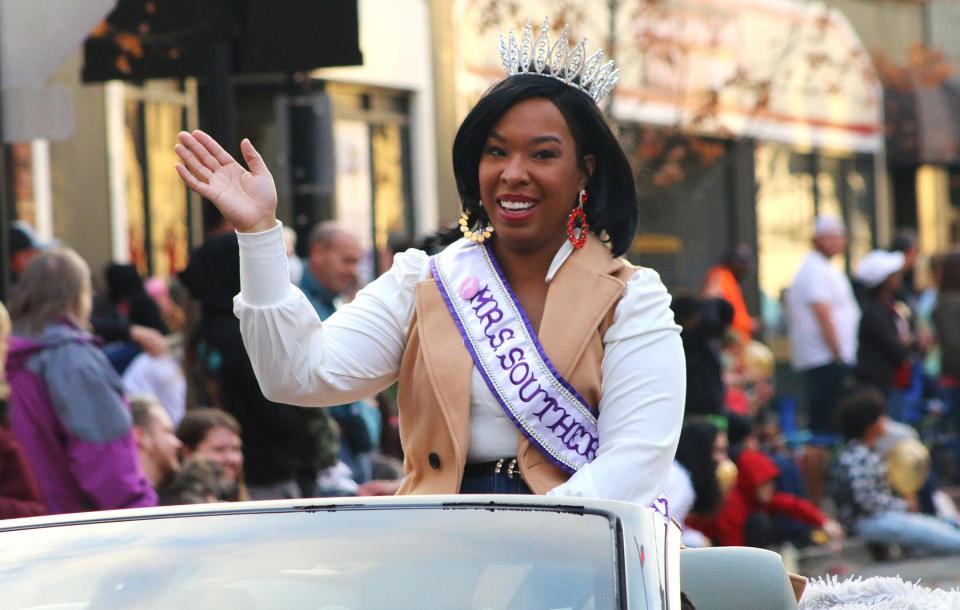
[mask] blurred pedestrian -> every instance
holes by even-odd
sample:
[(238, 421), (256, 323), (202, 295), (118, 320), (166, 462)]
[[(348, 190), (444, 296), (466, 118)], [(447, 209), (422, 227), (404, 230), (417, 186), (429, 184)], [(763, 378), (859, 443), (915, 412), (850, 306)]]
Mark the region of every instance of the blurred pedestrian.
[(237, 420), (224, 411), (212, 407), (189, 411), (177, 428), (177, 436), (182, 444), (182, 452), (185, 460), (199, 457), (209, 459), (215, 462), (222, 473), (220, 499), (233, 501), (250, 498), (243, 483), (244, 462), (243, 443), (240, 426)]
[(271, 401), (264, 396), (253, 370), (240, 331), (240, 323), (233, 311), (233, 299), (240, 289), (239, 250), (236, 232), (215, 234), (192, 254), (188, 265), (179, 277), (193, 298), (200, 302), (201, 317), (190, 340), (193, 361), (201, 368), (213, 391), (208, 404), (221, 408), (235, 418), (244, 432), (243, 465), (246, 483), (253, 499), (293, 498), (305, 495), (300, 479), (315, 481), (316, 471), (313, 440), (308, 431), (304, 409)]
[(696, 527), (697, 521), (710, 520), (722, 504), (725, 495), (718, 478), (718, 470), (721, 464), (729, 460), (727, 437), (709, 418), (694, 417), (685, 421), (665, 492), (670, 508), (671, 515), (682, 527), (681, 540), (685, 546), (698, 548), (711, 545), (710, 540)]
[(9, 387), (6, 382), (5, 370), (8, 341), (12, 329), (10, 318), (4, 305), (0, 302), (0, 519), (15, 518), (42, 515), (45, 511), (37, 488), (22, 448), (9, 431), (7, 419), (7, 405), (6, 401), (9, 396)]
[(0, 413), (6, 416), (7, 402), (10, 392), (5, 370), (10, 336), (12, 332), (12, 324), (7, 310), (3, 303), (0, 301)]
[(50, 245), (39, 240), (30, 226), (23, 221), (13, 221), (8, 230), (8, 261), (11, 280), (14, 286), (17, 282), (20, 276), (36, 256)]
[(171, 294), (170, 284), (165, 279), (152, 275), (143, 282), (145, 292), (156, 304), (159, 309), (162, 321), (166, 326), (168, 331), (172, 333), (178, 333), (182, 331), (186, 322), (185, 313), (182, 308), (174, 299)]
[(159, 503), (164, 506), (173, 505), (210, 503), (235, 500), (236, 485), (230, 485), (224, 476), (223, 470), (215, 460), (201, 455), (196, 455), (185, 460), (175, 478), (161, 490)]
[(847, 240), (844, 224), (836, 216), (820, 215), (814, 221), (813, 249), (803, 261), (786, 294), (786, 307), (793, 369), (802, 373), (808, 408), (808, 425), (815, 438), (805, 449), (803, 461), (807, 488), (811, 501), (818, 505), (823, 496), (831, 446), (835, 443), (832, 424), (837, 402), (848, 381), (857, 353), (857, 333), (861, 314), (850, 281), (829, 261), (845, 251)]
[(916, 280), (916, 263), (919, 253), (919, 247), (916, 232), (911, 230), (899, 230), (890, 244), (889, 252), (903, 254), (903, 264), (900, 284), (894, 296), (895, 300), (906, 304), (911, 312), (916, 312), (920, 295)]
[(154, 489), (159, 492), (174, 479), (180, 468), (180, 459), (179, 452), (182, 444), (175, 434), (172, 421), (160, 403), (152, 396), (131, 396), (130, 403), (133, 420), (133, 433), (142, 470)]
[(718, 415), (723, 412), (726, 392), (723, 373), (722, 341), (733, 318), (733, 307), (725, 300), (720, 298), (704, 299), (689, 295), (673, 297), (671, 306), (676, 322), (682, 327), (681, 336), (686, 364), (686, 389), (684, 415)]
[(845, 442), (832, 470), (831, 487), (839, 518), (849, 530), (871, 544), (886, 545), (896, 544), (916, 550), (944, 553), (960, 553), (960, 528), (955, 524), (933, 516), (917, 513), (918, 505), (895, 495), (890, 486), (885, 462), (875, 448), (877, 441), (884, 435), (887, 419), (885, 415), (886, 397), (876, 388), (863, 388), (846, 397), (838, 410), (837, 421)]
[[(166, 335), (168, 330), (163, 320), (158, 306), (145, 291), (143, 281), (134, 265), (111, 263), (105, 268), (105, 276), (107, 287), (107, 294), (102, 298), (97, 299), (94, 304), (93, 318), (99, 327), (106, 325), (118, 328), (131, 327), (141, 327), (153, 330), (161, 335)], [(137, 355), (141, 353), (141, 346), (131, 338), (121, 337), (111, 341), (103, 348), (116, 369), (122, 374)]]
[(32, 261), (21, 277), (9, 306), (15, 329), (7, 369), (11, 388), (10, 419), (12, 432), (23, 445), (48, 512), (55, 513), (155, 505), (156, 496), (139, 465), (133, 439), (131, 414), (123, 396), (121, 380), (88, 330), (92, 299), (90, 272), (85, 262), (71, 249), (45, 250)]
[[(859, 326), (857, 364), (855, 368), (856, 377), (863, 383), (873, 385), (889, 396), (894, 386), (896, 375), (910, 375), (909, 359), (912, 340), (908, 322), (895, 309), (895, 296), (900, 289), (903, 275), (904, 257), (903, 253), (874, 250), (867, 254), (857, 265), (855, 276), (865, 289), (861, 303), (862, 315)], [(899, 385), (903, 386), (905, 382), (900, 380)]]
[(776, 480), (780, 473), (773, 460), (758, 450), (744, 448), (737, 460), (737, 476), (735, 486), (726, 497), (715, 518), (696, 522), (704, 533), (720, 546), (749, 546), (768, 548), (784, 543), (784, 533), (776, 530), (772, 516), (785, 515), (814, 527), (821, 528), (833, 540), (839, 543), (844, 537), (843, 528), (836, 522), (828, 518), (810, 502), (798, 496), (776, 491)]
[(957, 430), (960, 430), (960, 251), (954, 250), (942, 256), (939, 290), (933, 317), (941, 354), (940, 373), (938, 381), (938, 388), (942, 399), (948, 407)]
[[(333, 223), (318, 224), (311, 232), (307, 265), (299, 286), (323, 321), (336, 311), (344, 294), (358, 285), (357, 267), (362, 255), (359, 240), (349, 232)], [(379, 409), (366, 401), (357, 401), (332, 407), (329, 411), (319, 410), (311, 414), (312, 425), (319, 429), (326, 425), (327, 412), (337, 422), (339, 429), (339, 457), (350, 469), (354, 481), (360, 485), (372, 479), (372, 452), (378, 447), (381, 422)], [(333, 469), (328, 473), (320, 472), (321, 480), (326, 482), (318, 492), (322, 495), (334, 495), (338, 493), (336, 461), (317, 464), (320, 470)], [(329, 435), (321, 433), (315, 435), (318, 443), (329, 442)]]
[(701, 296), (705, 298), (722, 298), (732, 306), (734, 314), (731, 327), (737, 334), (742, 345), (746, 345), (753, 339), (753, 335), (756, 328), (756, 322), (749, 312), (742, 294), (741, 284), (747, 274), (755, 265), (755, 259), (752, 248), (746, 244), (739, 244), (724, 256), (719, 263), (709, 269), (704, 279)]

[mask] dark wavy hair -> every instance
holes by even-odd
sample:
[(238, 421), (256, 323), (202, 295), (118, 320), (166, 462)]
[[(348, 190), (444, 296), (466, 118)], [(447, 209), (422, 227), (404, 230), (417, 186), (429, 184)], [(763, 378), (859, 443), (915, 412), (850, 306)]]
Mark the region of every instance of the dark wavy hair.
[(585, 209), (590, 230), (598, 236), (605, 233), (614, 255), (620, 256), (629, 249), (637, 229), (638, 214), (634, 176), (626, 156), (595, 102), (586, 93), (557, 80), (538, 75), (522, 74), (506, 78), (489, 89), (468, 114), (460, 126), (453, 145), (453, 166), (462, 207), (468, 214), (471, 225), (484, 215), (480, 204), (479, 165), (489, 133), (504, 114), (517, 103), (530, 98), (544, 98), (554, 104), (562, 114), (575, 142), (578, 165), (586, 174), (585, 155), (595, 155), (595, 167), (586, 186), (589, 196)]
[(691, 417), (683, 425), (675, 458), (689, 472), (696, 497), (692, 512), (702, 515), (709, 515), (718, 509), (722, 499), (720, 487), (716, 474), (717, 464), (713, 456), (713, 449), (719, 430), (715, 424), (706, 418)]

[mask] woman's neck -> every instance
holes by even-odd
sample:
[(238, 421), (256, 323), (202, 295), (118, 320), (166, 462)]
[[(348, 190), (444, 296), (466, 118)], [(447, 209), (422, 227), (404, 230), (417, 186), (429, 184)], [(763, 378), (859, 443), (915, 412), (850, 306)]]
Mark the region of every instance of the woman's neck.
[(552, 262), (563, 242), (528, 251), (513, 249), (495, 239), (493, 243), (493, 252), (509, 283), (513, 286), (519, 285), (534, 281), (543, 282)]

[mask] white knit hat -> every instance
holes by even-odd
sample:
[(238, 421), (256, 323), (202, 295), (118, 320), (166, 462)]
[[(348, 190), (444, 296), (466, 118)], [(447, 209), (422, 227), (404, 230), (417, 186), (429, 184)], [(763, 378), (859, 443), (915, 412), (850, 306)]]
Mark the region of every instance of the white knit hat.
[(905, 261), (904, 253), (898, 252), (890, 252), (883, 250), (873, 250), (864, 257), (857, 265), (855, 273), (858, 280), (868, 288), (874, 288), (882, 283), (893, 274), (903, 268)]

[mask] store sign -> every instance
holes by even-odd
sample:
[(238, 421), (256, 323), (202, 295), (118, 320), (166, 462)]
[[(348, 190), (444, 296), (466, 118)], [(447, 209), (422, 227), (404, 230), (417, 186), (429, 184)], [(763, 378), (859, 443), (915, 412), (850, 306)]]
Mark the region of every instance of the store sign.
[[(613, 9), (589, 0), (567, 0), (564, 18), (571, 23), (573, 41), (588, 37), (588, 48), (611, 47), (623, 75), (608, 110), (619, 120), (678, 127), (692, 132), (729, 137), (744, 137), (845, 151), (875, 152), (883, 146), (882, 90), (865, 49), (843, 14), (823, 4), (785, 0), (677, 0), (657, 2), (612, 2)], [(458, 0), (456, 29), (457, 90), (461, 116), (490, 84), (504, 75), (496, 49), (499, 32), (521, 28), (523, 19), (556, 14), (556, 3), (545, 0), (529, 0), (522, 4), (523, 12), (507, 10), (492, 0)]]

